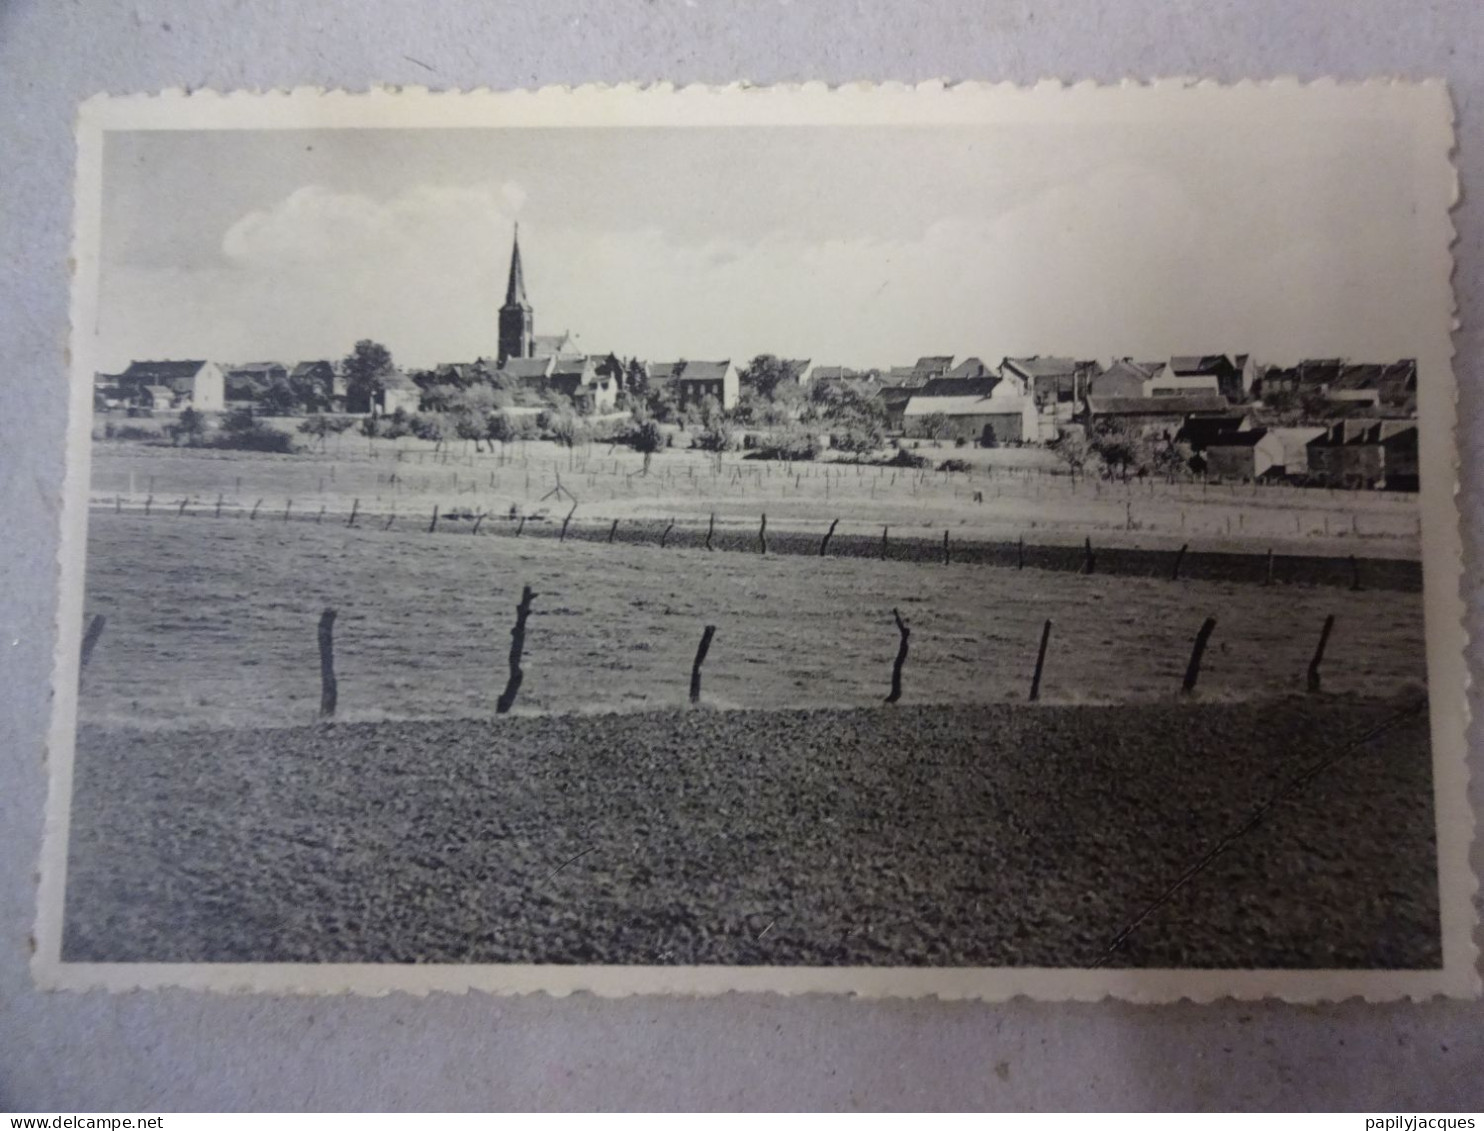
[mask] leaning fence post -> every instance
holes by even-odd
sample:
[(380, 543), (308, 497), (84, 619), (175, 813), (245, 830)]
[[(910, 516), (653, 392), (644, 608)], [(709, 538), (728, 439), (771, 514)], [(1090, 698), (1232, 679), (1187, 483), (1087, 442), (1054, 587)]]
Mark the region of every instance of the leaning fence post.
[(1208, 617), (1202, 625), (1195, 639), (1191, 655), (1185, 674), (1182, 687), (1183, 692), (1187, 694), (1194, 692), (1199, 676), (1202, 658), (1210, 637), (1217, 623), (1215, 618)]
[(832, 521), (828, 530), (822, 539), (819, 550), (819, 556), (824, 557), (833, 534), (838, 525), (839, 519), (837, 518)]
[(358, 512), (359, 498), (354, 498), (353, 503), (352, 510), (348, 519), (347, 527), (355, 527)]
[(430, 524), (428, 529), (428, 533), (435, 533), (437, 527), (439, 516), (439, 506), (435, 503), (432, 513)]
[(609, 544), (613, 543), (617, 528), (619, 523), (619, 519), (614, 519), (609, 532), (607, 540)]
[(477, 515), (475, 523), (473, 528), (470, 534), (477, 535), (485, 517), (485, 512), (481, 510)]
[(1096, 559), (1091, 543), (1090, 536), (1085, 538), (1085, 548), (1083, 570), (1084, 574), (1090, 575), (1095, 572), (1096, 564)]
[(901, 696), (901, 674), (908, 655), (910, 631), (907, 625), (901, 617), (899, 612), (895, 607), (892, 611), (899, 634), (899, 647), (893, 667), (890, 692), (885, 701), (892, 704), (898, 702)]
[(691, 705), (699, 702), (701, 693), (701, 669), (711, 645), (716, 629), (714, 625), (706, 625), (692, 666), (689, 697)]
[(567, 532), (568, 526), (574, 514), (578, 504), (574, 502), (571, 508), (563, 520), (560, 535), (559, 542), (564, 542)]
[(81, 685), (83, 674), (106, 625), (106, 617), (100, 613), (92, 617), (85, 631), (81, 645), (79, 664), (79, 688)]
[(1309, 693), (1319, 693), (1321, 689), (1320, 667), (1335, 621), (1335, 616), (1331, 613), (1325, 619), (1316, 649), (1307, 671), (1307, 689)]
[(762, 513), (758, 537), (760, 546), (760, 553), (766, 556), (767, 550), (766, 525), (766, 515)]
[(705, 543), (705, 548), (709, 551), (713, 551), (713, 539), (716, 513), (712, 512), (709, 517), (708, 528)]
[(1029, 696), (1029, 700), (1033, 702), (1038, 701), (1046, 656), (1053, 623), (1051, 619), (1047, 619), (1044, 624), (1042, 632)]
[(1188, 543), (1182, 545), (1176, 554), (1172, 570), (1171, 581), (1178, 581), (1180, 578), (1183, 560), (1188, 549)]
[(663, 530), (659, 548), (663, 549), (666, 547), (668, 538), (676, 522), (672, 519)]
[(178, 508), (177, 517), (183, 517), (189, 500), (188, 496), (181, 500)]
[(320, 716), (324, 718), (332, 718), (336, 712), (338, 693), (338, 685), (334, 671), (333, 652), (333, 628), (337, 613), (334, 608), (326, 608), (320, 618), (318, 628), (318, 638), (321, 672), (321, 693)]
[(263, 501), (260, 497), (255, 503), (249, 515), (249, 519), (255, 519), (258, 511)]
[(520, 537), (528, 516), (524, 514), (522, 514), (519, 519), (515, 537)]
[(497, 714), (507, 713), (513, 705), (523, 679), (523, 672), (520, 666), (524, 642), (526, 622), (536, 595), (527, 584), (523, 589), (522, 596), (517, 608), (516, 621), (511, 633), (512, 639), (509, 660), (510, 671), (506, 687), (498, 699), (496, 705)]

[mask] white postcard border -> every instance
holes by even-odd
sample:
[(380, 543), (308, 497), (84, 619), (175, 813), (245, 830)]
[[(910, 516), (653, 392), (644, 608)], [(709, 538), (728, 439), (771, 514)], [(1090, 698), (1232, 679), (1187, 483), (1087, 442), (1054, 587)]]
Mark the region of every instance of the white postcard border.
[[(1462, 544), (1457, 495), (1456, 394), (1452, 376), (1452, 208), (1457, 199), (1452, 108), (1443, 83), (1250, 82), (1227, 86), (1187, 79), (1118, 86), (946, 84), (746, 87), (590, 86), (510, 92), (435, 92), (422, 88), (379, 89), (359, 94), (302, 89), (262, 93), (181, 92), (91, 99), (79, 111), (68, 426), (59, 558), (60, 592), (48, 752), (49, 788), (39, 875), (33, 975), (42, 988), (126, 990), (177, 987), (226, 992), (334, 993), (445, 992), (636, 994), (812, 993), (983, 999), (1167, 1001), (1278, 998), (1291, 1002), (1476, 997), (1480, 991), (1471, 851), (1474, 819), (1469, 793)], [(1422, 187), (1432, 203), (1416, 215), (1418, 247), (1433, 261), (1432, 290), (1417, 302), (1430, 321), (1418, 360), (1426, 624), (1443, 958), (1441, 969), (1409, 971), (1084, 969), (865, 967), (68, 963), (60, 955), (75, 732), (86, 535), (93, 361), (88, 330), (97, 319), (103, 136), (113, 130), (356, 128), (522, 128), (762, 125), (786, 126), (1202, 120), (1244, 115), (1258, 100), (1270, 115), (1276, 100), (1300, 117), (1364, 115), (1402, 121), (1415, 131), (1418, 170), (1438, 169)]]

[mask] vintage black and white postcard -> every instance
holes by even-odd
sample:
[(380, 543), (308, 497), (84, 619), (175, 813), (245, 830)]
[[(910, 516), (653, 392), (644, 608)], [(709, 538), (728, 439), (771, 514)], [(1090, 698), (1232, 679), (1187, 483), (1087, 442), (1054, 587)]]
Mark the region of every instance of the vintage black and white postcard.
[(94, 99), (80, 110), (70, 444), (48, 831), (42, 869), (35, 974), (48, 987), (716, 993), (732, 989), (1005, 998), (1418, 997), (1477, 993), (1451, 358), (1452, 115), (1441, 84), (1179, 84), (1117, 87), (587, 88), (520, 93), (188, 94)]

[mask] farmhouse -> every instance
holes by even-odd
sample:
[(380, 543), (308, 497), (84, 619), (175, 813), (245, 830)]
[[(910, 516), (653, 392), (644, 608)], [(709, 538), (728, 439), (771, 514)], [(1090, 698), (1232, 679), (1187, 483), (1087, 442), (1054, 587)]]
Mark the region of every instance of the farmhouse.
[[(1234, 357), (1219, 355), (1172, 356), (1168, 366), (1168, 375), (1171, 381), (1188, 383), (1179, 391), (1188, 392), (1215, 391), (1233, 403), (1241, 403), (1251, 397), (1257, 374), (1256, 363), (1250, 354), (1239, 354)], [(1209, 385), (1209, 381), (1214, 381), (1214, 388)]]
[(944, 375), (945, 379), (954, 380), (976, 379), (996, 376), (996, 372), (989, 367), (978, 357), (969, 357), (956, 365)]
[(1254, 481), (1271, 474), (1282, 474), (1285, 470), (1286, 449), (1280, 437), (1263, 428), (1224, 432), (1206, 446), (1204, 453), (1208, 475), (1223, 479), (1236, 479)]
[(231, 403), (252, 403), (258, 401), (273, 388), (286, 388), (289, 370), (283, 363), (269, 361), (240, 364), (227, 367), (224, 371), (224, 399)]
[(1162, 363), (1137, 363), (1128, 358), (1116, 359), (1110, 366), (1091, 376), (1084, 387), (1086, 398), (1140, 398), (1149, 396), (1148, 386), (1157, 371), (1162, 368)]
[(1352, 419), (1335, 423), (1307, 444), (1308, 472), (1321, 482), (1334, 486), (1355, 487), (1381, 487), (1394, 490), (1418, 490), (1418, 434), (1415, 420), (1378, 420)]
[(1227, 434), (1248, 430), (1251, 426), (1250, 418), (1240, 413), (1188, 417), (1175, 438), (1177, 442), (1187, 444), (1193, 452), (1201, 452)]
[(909, 434), (933, 433), (934, 437), (970, 440), (988, 446), (1039, 440), (1035, 403), (1021, 383), (1011, 378), (989, 376), (963, 379), (942, 378), (930, 381), (912, 394), (903, 411), (904, 426)]
[(1077, 400), (1081, 397), (1089, 379), (1101, 369), (1096, 361), (1086, 361), (1065, 357), (1035, 357), (1004, 358), (1000, 367), (1000, 373), (1020, 379), (1031, 391), (1037, 403), (1043, 410), (1054, 405), (1064, 406), (1063, 415), (1070, 416)]
[(546, 379), (548, 389), (571, 400), (574, 405), (588, 412), (606, 413), (612, 410), (616, 402), (617, 380), (607, 369), (600, 373), (597, 360), (589, 356), (553, 357)]
[(291, 370), (288, 377), (289, 387), (301, 404), (311, 411), (330, 412), (344, 412), (347, 389), (346, 379), (336, 372), (334, 364), (327, 360), (299, 361)]
[(1209, 394), (1203, 395), (1156, 397), (1134, 396), (1105, 396), (1093, 394), (1086, 398), (1085, 418), (1091, 426), (1101, 422), (1118, 422), (1147, 434), (1161, 434), (1172, 439), (1184, 428), (1191, 417), (1228, 415), (1231, 409), (1224, 398)]
[(158, 409), (182, 409), (188, 407), (201, 411), (222, 411), (225, 407), (225, 383), (222, 368), (212, 361), (135, 361), (114, 381), (119, 391), (119, 399), (125, 403)]
[(381, 389), (375, 393), (372, 408), (374, 413), (379, 414), (391, 415), (401, 411), (407, 413), (415, 413), (419, 410), (422, 390), (408, 375), (397, 369), (383, 376)]
[(717, 361), (686, 361), (675, 383), (680, 407), (699, 406), (708, 397), (714, 397), (723, 409), (730, 409), (736, 406), (740, 391), (739, 373), (730, 360)]
[(911, 375), (920, 381), (925, 381), (948, 376), (954, 367), (954, 355), (936, 355), (920, 357), (911, 369)]

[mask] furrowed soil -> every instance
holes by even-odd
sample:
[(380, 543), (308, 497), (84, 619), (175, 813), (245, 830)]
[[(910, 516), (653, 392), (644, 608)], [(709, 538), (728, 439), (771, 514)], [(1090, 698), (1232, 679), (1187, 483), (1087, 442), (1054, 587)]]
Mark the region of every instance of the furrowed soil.
[(899, 609), (911, 628), (903, 703), (981, 704), (1025, 701), (1044, 620), (1054, 620), (1042, 691), (1047, 704), (1167, 702), (1177, 698), (1196, 631), (1208, 615), (1219, 621), (1202, 666), (1196, 698), (1205, 702), (1259, 700), (1301, 689), (1325, 616), (1337, 617), (1321, 670), (1325, 692), (1376, 698), (1425, 687), (1423, 608), (1419, 593), (1255, 581), (1133, 576), (864, 557), (708, 552), (694, 543), (609, 544), (585, 539), (489, 537), (412, 528), (186, 515), (96, 512), (90, 517), (85, 613), (106, 615), (106, 629), (85, 673), (80, 706), (82, 721), (111, 726), (278, 726), (313, 722), (320, 696), (316, 624), (325, 606), (334, 606), (341, 720), (487, 716), (505, 683), (511, 627), (523, 584), (538, 593), (528, 628), (518, 714), (651, 710), (685, 704), (694, 654), (705, 624), (718, 629), (703, 670), (703, 703), (722, 708), (863, 707), (882, 702), (899, 641), (891, 610)]
[[(1306, 697), (1241, 704), (1086, 706), (915, 706), (758, 712), (678, 710), (611, 715), (337, 724), (271, 730), (79, 731), (63, 956), (70, 961), (231, 962), (542, 962), (546, 963), (972, 965), (1396, 968), (1436, 967), (1440, 956), (1427, 717), (1398, 703)], [(1262, 808), (1265, 815), (1166, 902), (1159, 902), (1184, 872)]]

